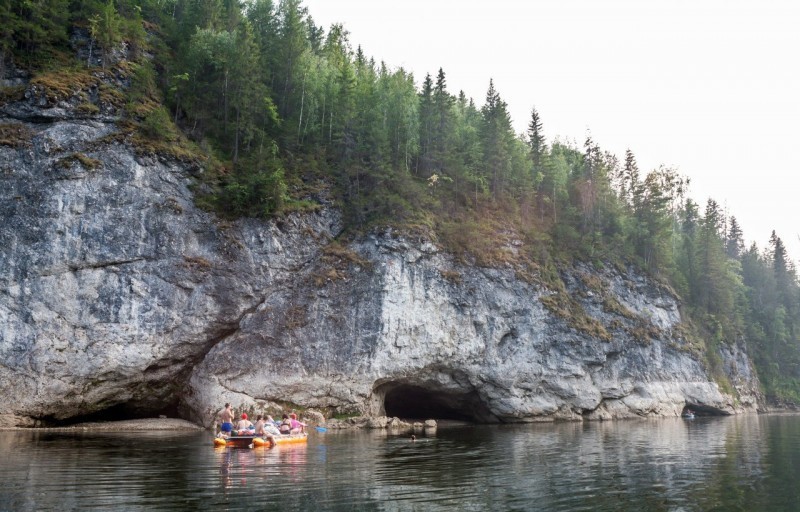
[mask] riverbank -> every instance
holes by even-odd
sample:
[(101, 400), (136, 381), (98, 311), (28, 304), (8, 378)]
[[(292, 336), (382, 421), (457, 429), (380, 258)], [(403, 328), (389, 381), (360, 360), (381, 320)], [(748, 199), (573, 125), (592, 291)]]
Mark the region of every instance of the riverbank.
[(58, 427), (0, 427), (0, 431), (61, 431), (65, 432), (80, 431), (98, 431), (113, 432), (136, 431), (172, 431), (195, 430), (204, 430), (203, 427), (191, 422), (185, 420), (173, 418), (147, 418), (141, 419), (101, 422), (86, 422), (73, 425)]

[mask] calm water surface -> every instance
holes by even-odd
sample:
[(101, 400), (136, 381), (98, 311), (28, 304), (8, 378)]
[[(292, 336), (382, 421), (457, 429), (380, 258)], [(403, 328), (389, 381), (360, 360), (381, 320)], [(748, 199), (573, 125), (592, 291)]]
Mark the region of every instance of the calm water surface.
[(442, 427), (434, 436), (422, 437), (412, 444), (407, 437), (369, 431), (312, 433), (308, 445), (267, 449), (214, 449), (210, 433), (94, 433), (0, 432), (0, 510), (267, 510), (426, 511), (431, 510), (668, 511), (800, 511), (800, 416), (752, 416), (724, 418), (672, 419), (514, 426)]

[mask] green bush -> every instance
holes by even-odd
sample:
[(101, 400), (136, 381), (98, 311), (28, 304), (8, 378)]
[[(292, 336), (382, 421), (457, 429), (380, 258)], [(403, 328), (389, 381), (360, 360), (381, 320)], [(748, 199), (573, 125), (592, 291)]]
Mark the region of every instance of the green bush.
[(165, 107), (159, 106), (146, 114), (141, 126), (143, 134), (150, 138), (171, 141), (175, 140), (176, 136), (173, 123), (170, 116)]
[(241, 171), (230, 177), (223, 188), (220, 200), (221, 210), (232, 216), (266, 217), (281, 210), (288, 199), (287, 188), (282, 168), (278, 168), (271, 171), (263, 170), (253, 172)]

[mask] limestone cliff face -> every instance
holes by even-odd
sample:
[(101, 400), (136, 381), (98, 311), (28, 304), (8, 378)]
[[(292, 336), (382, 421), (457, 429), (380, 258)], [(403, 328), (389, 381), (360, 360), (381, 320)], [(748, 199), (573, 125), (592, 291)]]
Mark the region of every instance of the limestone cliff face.
[[(388, 232), (368, 236), (351, 247), (360, 256), (345, 276), (319, 284), (326, 265), (315, 262), (298, 275), (292, 286), (275, 292), (241, 322), (239, 331), (214, 346), (192, 373), (186, 402), (199, 420), (209, 417), (210, 407), (223, 401), (258, 407), (270, 402), (292, 402), (306, 407), (343, 409), (377, 415), (415, 409), (408, 401), (430, 401), (443, 413), (481, 421), (527, 421), (679, 414), (685, 406), (731, 414), (756, 407), (756, 382), (746, 355), (731, 347), (723, 353), (729, 377), (739, 392), (738, 402), (720, 390), (681, 334), (678, 301), (667, 290), (635, 274), (577, 266), (564, 274), (568, 293), (577, 298), (591, 318), (608, 329), (604, 340), (582, 332), (544, 306), (542, 300), (554, 292), (518, 279), (512, 271), (455, 266), (450, 257), (429, 243), (397, 237)], [(600, 286), (602, 292), (593, 291), (586, 283)]]
[(26, 100), (1, 107), (0, 123), (28, 139), (16, 145), (0, 145), (0, 337), (0, 388), (9, 399), (2, 424), (32, 425), (36, 419), (60, 420), (117, 407), (130, 411), (156, 411), (177, 402), (192, 370), (215, 344), (237, 330), (247, 312), (257, 307), (278, 283), (291, 281), (295, 271), (312, 261), (322, 244), (340, 229), (337, 212), (286, 218), (275, 224), (251, 221), (223, 222), (194, 207), (190, 186), (194, 181), (184, 165), (151, 157), (141, 157), (128, 145), (102, 141), (117, 130), (113, 117), (80, 118), (70, 102), (48, 103), (29, 88)]
[(440, 410), (449, 415), (487, 421), (524, 421), (678, 414), (685, 404), (731, 413), (756, 408), (757, 382), (746, 353), (727, 346), (720, 355), (738, 398), (722, 392), (681, 334), (678, 300), (664, 288), (634, 272), (577, 266), (562, 273), (567, 291), (608, 335), (601, 339), (545, 307), (554, 292), (518, 278), (512, 270), (463, 267), (430, 242), (377, 231), (343, 247), (329, 242), (342, 230), (339, 212), (331, 208), (269, 222), (250, 220), (224, 222), (194, 206), (192, 188), (198, 168), (153, 156), (140, 156), (129, 146), (106, 136), (117, 132), (114, 114), (80, 115), (74, 101), (48, 102), (29, 87), (24, 100), (0, 106), (0, 124), (21, 134), (19, 141), (0, 146), (0, 391), (9, 399), (0, 418), (0, 426), (41, 424), (111, 410), (132, 415), (149, 414), (177, 406), (188, 418), (207, 424), (222, 402), (254, 407), (274, 403), (373, 414)]

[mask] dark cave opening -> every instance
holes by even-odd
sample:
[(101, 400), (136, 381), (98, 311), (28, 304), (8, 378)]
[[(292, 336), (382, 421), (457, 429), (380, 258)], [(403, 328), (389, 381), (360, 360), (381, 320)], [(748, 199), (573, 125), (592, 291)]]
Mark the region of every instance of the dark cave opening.
[(160, 416), (164, 416), (170, 418), (181, 418), (177, 400), (174, 403), (164, 404), (159, 408), (138, 406), (134, 404), (125, 403), (113, 405), (107, 408), (90, 413), (62, 419), (56, 419), (52, 417), (46, 418), (41, 418), (43, 422), (51, 426), (55, 426), (60, 427), (92, 422), (120, 421), (138, 419), (156, 418)]
[(695, 416), (726, 416), (731, 415), (724, 411), (714, 407), (695, 404), (687, 403), (684, 407), (681, 413), (683, 417), (689, 416), (688, 412), (690, 411)]
[(424, 420), (428, 419), (445, 420), (454, 420), (475, 423), (497, 423), (497, 419), (483, 402), (476, 391), (466, 392), (434, 390), (415, 385), (391, 383), (386, 385), (386, 391), (384, 397), (384, 409), (387, 416), (397, 417), (406, 420)]

